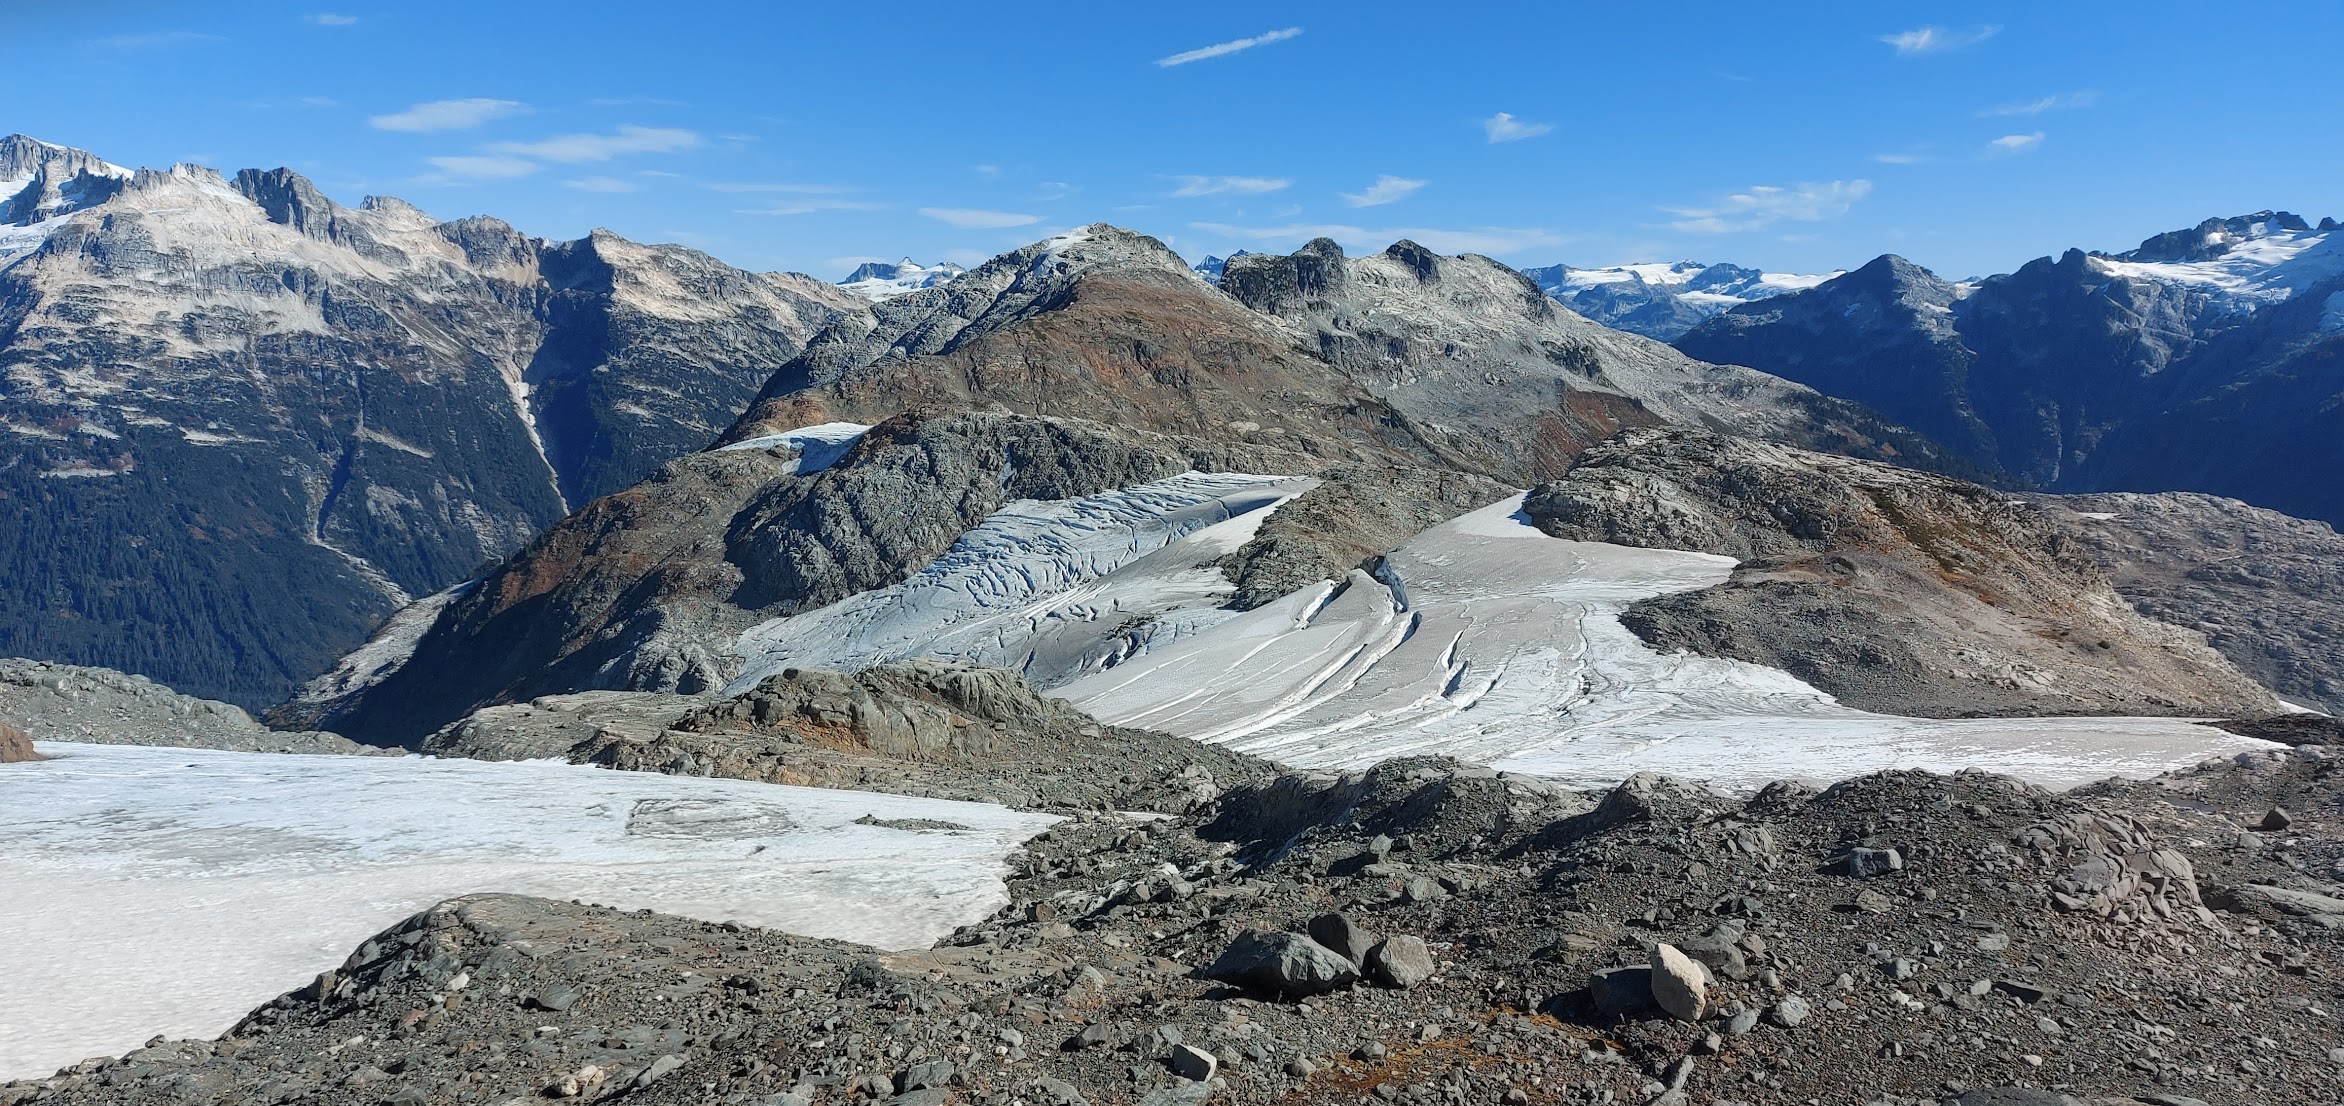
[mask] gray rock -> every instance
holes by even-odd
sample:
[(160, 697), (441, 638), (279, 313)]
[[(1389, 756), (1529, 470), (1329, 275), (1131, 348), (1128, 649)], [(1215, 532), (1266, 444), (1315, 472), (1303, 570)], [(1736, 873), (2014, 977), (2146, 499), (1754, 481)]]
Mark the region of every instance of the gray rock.
[(1350, 960), (1299, 933), (1247, 930), (1239, 934), (1216, 962), (1203, 974), (1254, 990), (1284, 997), (1308, 997), (1348, 985), (1358, 980), (1357, 968)]
[(1437, 964), (1423, 939), (1410, 935), (1395, 935), (1380, 942), (1369, 951), (1364, 965), (1369, 977), (1388, 986), (1405, 989), (1431, 978), (1437, 970)]
[(952, 1092), (944, 1088), (929, 1088), (912, 1091), (886, 1099), (886, 1106), (944, 1106), (952, 1100)]
[(1173, 1073), (1183, 1078), (1199, 1082), (1210, 1081), (1218, 1071), (1218, 1060), (1213, 1054), (1189, 1045), (1182, 1044), (1174, 1047), (1170, 1052), (1167, 1062)]
[(1858, 847), (1850, 850), (1840, 861), (1843, 873), (1856, 878), (1868, 878), (1902, 870), (1905, 864), (1900, 851), (1894, 848), (1880, 848)]
[(667, 1054), (655, 1059), (630, 1082), (629, 1089), (638, 1090), (650, 1086), (683, 1066), (684, 1058), (674, 1054)]
[(529, 1004), (539, 1009), (557, 1013), (566, 1011), (582, 997), (578, 989), (570, 985), (562, 983), (555, 983), (540, 989), (529, 998)]
[(1971, 1090), (1955, 1096), (1950, 1101), (1953, 1106), (2086, 1106), (2081, 1101), (2065, 1094), (2031, 1088), (2008, 1087)]
[(2287, 829), (2293, 824), (2294, 818), (2283, 808), (2274, 807), (2269, 809), (2257, 824), (2256, 829), (2263, 832), (2279, 832)]
[(1707, 1011), (1707, 981), (1700, 965), (1671, 944), (1662, 943), (1654, 946), (1650, 983), (1653, 1002), (1671, 1016), (1687, 1022), (1699, 1021)]
[(1760, 1018), (1760, 1012), (1754, 1008), (1745, 1008), (1738, 1011), (1728, 1019), (1725, 1029), (1727, 1035), (1732, 1036), (1745, 1035), (1754, 1030)]
[(1377, 937), (1358, 923), (1356, 919), (1345, 913), (1330, 913), (1313, 918), (1307, 926), (1308, 933), (1312, 940), (1358, 964), (1365, 964), (1370, 951), (1378, 941)]
[(1054, 1077), (1044, 1076), (1036, 1078), (1030, 1085), (1031, 1092), (1036, 1099), (1048, 1106), (1091, 1106), (1089, 1100), (1072, 1084)]
[(1201, 1106), (1212, 1097), (1212, 1089), (1210, 1083), (1188, 1082), (1172, 1087), (1155, 1089), (1140, 1098), (1135, 1106)]
[(1776, 1002), (1768, 1012), (1769, 1019), (1778, 1025), (1788, 1028), (1794, 1028), (1803, 1023), (1811, 1014), (1811, 1006), (1806, 1000), (1796, 995), (1787, 995)]
[(1624, 1016), (1651, 1009), (1653, 1005), (1652, 969), (1648, 966), (1636, 965), (1599, 970), (1591, 975), (1587, 988), (1594, 1006), (1601, 1013), (1612, 1016)]
[(955, 1073), (955, 1067), (950, 1061), (934, 1060), (912, 1066), (895, 1077), (896, 1089), (900, 1093), (948, 1086)]

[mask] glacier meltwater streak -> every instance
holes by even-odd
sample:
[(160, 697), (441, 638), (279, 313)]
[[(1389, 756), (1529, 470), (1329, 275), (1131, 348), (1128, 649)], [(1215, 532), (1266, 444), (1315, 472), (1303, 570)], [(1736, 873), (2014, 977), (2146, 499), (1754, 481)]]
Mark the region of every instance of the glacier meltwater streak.
[[(42, 743), (50, 759), (0, 770), (0, 934), (0, 1079), (40, 1076), (92, 1054), (121, 1054), (153, 1035), (212, 1037), (250, 1009), (338, 964), (363, 940), (401, 918), (451, 896), (492, 890), (637, 908), (895, 948), (922, 947), (1004, 903), (1003, 864), (1007, 852), (1057, 819), (991, 805), (603, 770), (562, 764), (268, 754)], [(856, 823), (863, 816), (926, 819), (969, 827), (959, 831), (910, 831)]]

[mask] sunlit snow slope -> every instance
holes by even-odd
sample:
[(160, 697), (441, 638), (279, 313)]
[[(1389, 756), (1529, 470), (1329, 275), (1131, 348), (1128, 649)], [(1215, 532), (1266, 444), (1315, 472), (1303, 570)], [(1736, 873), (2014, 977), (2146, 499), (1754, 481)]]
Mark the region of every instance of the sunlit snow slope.
[(1647, 769), (1746, 788), (1784, 777), (1835, 779), (1891, 767), (1986, 768), (2061, 787), (2115, 774), (2146, 775), (2261, 743), (2176, 720), (2091, 718), (1946, 720), (1889, 717), (1848, 709), (1787, 673), (1744, 663), (1654, 652), (1621, 625), (1617, 613), (1639, 598), (1705, 587), (1725, 580), (1734, 562), (1719, 556), (1563, 541), (1541, 534), (1520, 515), (1518, 496), (1424, 533), (1387, 558), (1382, 580), (1356, 572), (1341, 587), (1324, 583), (1052, 690), (1109, 722), (1167, 730), (1302, 766), (1354, 767), (1405, 754), (1438, 754), (1583, 784), (1601, 784)]
[[(41, 744), (53, 760), (9, 766), (0, 783), (0, 1071), (0, 1079), (38, 1076), (92, 1054), (121, 1054), (153, 1035), (211, 1037), (260, 1003), (337, 964), (364, 939), (400, 918), (454, 895), (493, 890), (640, 908), (898, 948), (926, 945), (1002, 904), (1001, 864), (1007, 851), (1056, 819), (995, 806), (531, 763), (248, 754), (138, 747)], [(904, 831), (854, 823), (863, 814), (940, 820), (971, 827), (968, 831)]]

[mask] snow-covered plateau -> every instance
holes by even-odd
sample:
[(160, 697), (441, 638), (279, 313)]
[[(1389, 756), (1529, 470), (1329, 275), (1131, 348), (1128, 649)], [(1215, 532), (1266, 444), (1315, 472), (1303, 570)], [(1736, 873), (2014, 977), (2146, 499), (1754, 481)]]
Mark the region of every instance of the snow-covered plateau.
[[(1056, 819), (997, 806), (533, 763), (266, 754), (41, 743), (46, 759), (0, 771), (0, 934), (0, 1079), (39, 1076), (90, 1055), (123, 1053), (156, 1034), (211, 1037), (253, 1007), (340, 963), (366, 936), (451, 895), (495, 890), (731, 921), (891, 948), (923, 947), (1002, 904), (1004, 855)], [(856, 823), (865, 815), (956, 823), (967, 830), (906, 830)]]

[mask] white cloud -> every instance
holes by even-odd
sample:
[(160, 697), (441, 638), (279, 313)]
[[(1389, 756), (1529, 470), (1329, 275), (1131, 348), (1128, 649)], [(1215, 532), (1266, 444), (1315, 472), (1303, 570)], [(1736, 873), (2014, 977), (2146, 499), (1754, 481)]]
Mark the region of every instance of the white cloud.
[(1389, 204), (1405, 198), (1425, 186), (1429, 181), (1407, 179), (1389, 175), (1379, 175), (1376, 182), (1360, 193), (1340, 193), (1340, 197), (1349, 205), (1355, 207), (1368, 207)]
[(162, 31), (111, 36), (94, 40), (92, 45), (120, 51), (137, 51), (201, 45), (226, 41), (221, 35), (186, 31)]
[(596, 193), (632, 193), (638, 191), (640, 186), (633, 182), (606, 176), (592, 176), (581, 179), (565, 181), (564, 187), (577, 190)]
[(1303, 28), (1296, 26), (1271, 31), (1252, 37), (1237, 39), (1171, 55), (1157, 60), (1155, 64), (1160, 67), (1172, 67), (1226, 55), (1264, 45), (1292, 39), (1303, 33)]
[(1225, 176), (1182, 175), (1173, 178), (1181, 183), (1170, 195), (1177, 197), (1194, 197), (1227, 193), (1246, 195), (1257, 195), (1281, 190), (1289, 186), (1289, 181), (1282, 178), (1264, 178)]
[(1698, 208), (1663, 208), (1680, 219), (1670, 224), (1676, 230), (1691, 233), (1731, 233), (1758, 230), (1784, 220), (1811, 222), (1842, 215), (1871, 191), (1871, 181), (1860, 179), (1852, 181), (1833, 181), (1823, 184), (1803, 183), (1793, 188), (1761, 186), (1728, 196), (1716, 204)]
[(329, 27), (345, 27), (357, 24), (360, 20), (358, 16), (334, 13), (315, 13), (305, 17), (305, 21), (313, 25)]
[(1881, 153), (1870, 156), (1872, 160), (1878, 163), (1896, 165), (1909, 165), (1922, 163), (1925, 159), (1923, 155), (1915, 153)]
[(857, 191), (852, 186), (786, 182), (717, 182), (706, 185), (710, 190), (731, 193), (771, 193), (817, 195), (832, 195)]
[(501, 156), (439, 156), (425, 159), (441, 171), (438, 181), (444, 183), (459, 183), (476, 181), (513, 179), (530, 175), (540, 170), (541, 166), (525, 159)]
[(469, 129), (497, 119), (528, 113), (533, 109), (518, 101), (487, 98), (465, 98), (414, 104), (402, 112), (369, 117), (369, 124), (377, 129), (404, 132), (434, 132)]
[(1978, 113), (1983, 118), (2038, 115), (2049, 111), (2088, 108), (2095, 103), (2099, 95), (2097, 91), (2087, 90), (2077, 92), (2043, 97), (2035, 100), (2008, 103)]
[(979, 229), (996, 229), (1026, 226), (1040, 222), (1043, 217), (1038, 215), (971, 209), (925, 207), (918, 209), (919, 214), (960, 228)]
[(2046, 139), (2046, 132), (2038, 131), (2027, 134), (2012, 134), (1997, 138), (1988, 143), (1986, 153), (1990, 156), (2010, 156), (2030, 152), (2040, 147)]
[(1968, 29), (1952, 29), (1940, 26), (1927, 26), (1894, 34), (1878, 36), (1878, 40), (1892, 46), (1900, 56), (1913, 56), (1940, 53), (1980, 44), (1995, 36), (2002, 28), (1998, 25), (1984, 25)]
[(882, 209), (888, 205), (874, 202), (823, 198), (782, 201), (768, 208), (742, 210), (737, 213), (776, 216), (794, 216), (833, 211), (865, 211)]
[(671, 152), (700, 146), (702, 138), (696, 131), (624, 125), (611, 134), (574, 134), (558, 135), (535, 142), (499, 142), (485, 147), (489, 152), (568, 164), (606, 161), (624, 154)]
[(1369, 228), (1338, 224), (1289, 224), (1251, 227), (1211, 222), (1189, 223), (1193, 229), (1246, 243), (1295, 243), (1319, 237), (1331, 238), (1351, 249), (1379, 250), (1396, 241), (1406, 238), (1441, 253), (1474, 253), (1501, 255), (1539, 246), (1566, 244), (1570, 239), (1535, 228), (1486, 227), (1454, 229), (1417, 227)]
[(1496, 143), (1520, 140), (1544, 135), (1552, 131), (1552, 124), (1525, 122), (1506, 112), (1500, 112), (1481, 122), (1489, 142)]
[(1061, 199), (1080, 191), (1076, 186), (1068, 182), (1058, 181), (1043, 181), (1038, 184), (1035, 199), (1045, 202)]

